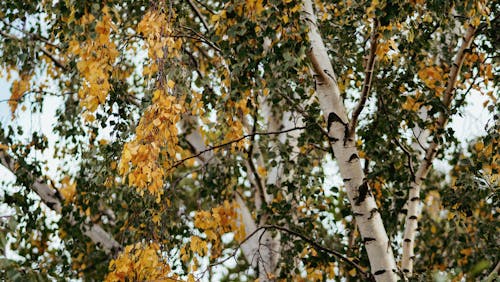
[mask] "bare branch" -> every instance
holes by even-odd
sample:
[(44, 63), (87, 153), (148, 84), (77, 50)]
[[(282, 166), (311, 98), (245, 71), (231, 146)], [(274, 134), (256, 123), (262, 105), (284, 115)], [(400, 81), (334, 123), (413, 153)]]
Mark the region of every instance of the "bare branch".
[(353, 112), (349, 127), (349, 132), (351, 136), (354, 134), (358, 119), (365, 105), (370, 92), (373, 75), (376, 52), (378, 44), (378, 28), (379, 24), (377, 19), (374, 19), (371, 37), (370, 42), (370, 53), (369, 53), (365, 68), (365, 76), (361, 95), (360, 100), (358, 104), (355, 108)]
[(244, 135), (241, 137), (221, 144), (213, 146), (209, 146), (208, 148), (188, 157), (182, 159), (178, 161), (173, 165), (166, 170), (169, 171), (179, 166), (185, 162), (186, 161), (195, 158), (197, 158), (203, 154), (207, 152), (222, 148), (250, 137), (257, 135), (271, 135), (282, 134), (296, 130), (299, 130), (307, 128), (306, 126), (302, 127), (297, 127), (280, 131), (270, 132), (256, 132), (252, 134), (248, 134)]
[(193, 0), (187, 0), (189, 4), (194, 11), (197, 15), (200, 20), (207, 31), (209, 31), (208, 24), (199, 10), (192, 1)]
[[(65, 71), (67, 67), (61, 62), (57, 59), (56, 60), (55, 56), (42, 47), (38, 46), (35, 47), (40, 50), (42, 52), (52, 61), (53, 61), (56, 66), (61, 68)], [(22, 41), (23, 39), (10, 34), (6, 33), (5, 32), (0, 30), (0, 35), (1, 35), (7, 38), (18, 41)]]
[(53, 61), (56, 66), (64, 70), (67, 70), (67, 66), (63, 63), (54, 57), (55, 56), (46, 50), (42, 48), (40, 48), (41, 51), (52, 61)]
[[(79, 225), (80, 230), (96, 244), (100, 248), (102, 248), (105, 252), (114, 256), (122, 249), (122, 246), (114, 239), (112, 235), (108, 233), (98, 224), (94, 224), (90, 219), (91, 218), (85, 216), (83, 221)], [(48, 185), (41, 179), (35, 179), (32, 185), (28, 187), (30, 189), (38, 195), (43, 203), (49, 208), (60, 214), (62, 213), (62, 208), (64, 205), (64, 200), (62, 196), (59, 192)], [(0, 150), (0, 164), (4, 166), (9, 170), (16, 175), (20, 173), (33, 177), (29, 171), (25, 171), (22, 166), (18, 166), (16, 161), (3, 150)], [(78, 213), (78, 211), (74, 206), (70, 212), (63, 215), (64, 220), (66, 220), (73, 226), (78, 224), (72, 215)]]
[(31, 39), (40, 41), (45, 43), (50, 46), (60, 49), (60, 46), (50, 41), (49, 39), (38, 34), (28, 32), (11, 24), (11, 23), (6, 22), (5, 19), (1, 19), (2, 23), (9, 27), (18, 31), (24, 34)]
[(408, 159), (408, 165), (412, 178), (412, 182), (415, 178), (415, 174), (412, 157), (411, 153), (407, 147), (401, 143), (398, 139), (394, 138), (391, 140), (404, 152)]
[[(255, 110), (254, 115), (254, 120), (252, 128), (250, 134), (253, 134), (250, 138), (250, 143), (249, 147), (247, 151), (247, 157), (248, 155), (247, 162), (248, 166), (251, 171), (253, 176), (255, 180), (255, 184), (257, 187), (259, 199), (262, 205), (262, 203), (268, 204), (268, 201), (266, 199), (266, 193), (264, 185), (262, 180), (255, 166), (253, 159), (253, 154), (255, 137), (257, 122), (257, 110)], [(260, 206), (256, 204), (256, 205), (260, 210)], [(245, 126), (247, 122), (244, 121)]]

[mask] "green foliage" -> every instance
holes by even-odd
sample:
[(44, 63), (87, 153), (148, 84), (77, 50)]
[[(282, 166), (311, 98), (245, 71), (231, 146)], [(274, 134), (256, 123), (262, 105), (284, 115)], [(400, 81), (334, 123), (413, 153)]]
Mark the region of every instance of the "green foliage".
[[(11, 97), (1, 102), (10, 104), (13, 120), (1, 120), (0, 149), (17, 163), (15, 184), (1, 195), (0, 202), (16, 210), (16, 214), (0, 227), (0, 250), (8, 245), (25, 259), (17, 262), (0, 254), (0, 278), (15, 281), (79, 278), (86, 280), (103, 280), (108, 275), (110, 262), (127, 262), (127, 253), (119, 259), (93, 243), (81, 230), (80, 223), (100, 225), (122, 246), (153, 246), (148, 251), (155, 253), (181, 278), (190, 280), (190, 273), (230, 280), (258, 278), (258, 271), (239, 252), (223, 278), (202, 269), (194, 270), (200, 250), (186, 248), (193, 235), (209, 241), (207, 230), (194, 225), (196, 213), (216, 209), (240, 195), (257, 223), (282, 226), (308, 237), (311, 241), (338, 251), (365, 269), (370, 265), (343, 187), (327, 176), (335, 167), (328, 159), (331, 149), (315, 90), (315, 77), (311, 73), (307, 24), (300, 1), (103, 1), (61, 1), (0, 1), (0, 64), (2, 75), (11, 85)], [(423, 213), (418, 236), (415, 265), (416, 279), (429, 279), (442, 272), (450, 279), (478, 279), (489, 274), (498, 261), (499, 151), (498, 55), (499, 4), (485, 1), (314, 1), (321, 34), (327, 48), (345, 104), (351, 113), (363, 90), (372, 35), (378, 40), (368, 101), (356, 129), (358, 152), (393, 247), (401, 251), (402, 217), (410, 185), (423, 158), (415, 133), (417, 128), (427, 129), (440, 146), (436, 159), (451, 163), (451, 172), (432, 170), (422, 186)], [(360, 272), (334, 255), (314, 249), (309, 242), (286, 232), (274, 230), (269, 233), (282, 236), (277, 277), (289, 280), (363, 278)], [(437, 127), (440, 114), (451, 120), (463, 111), (469, 94), (485, 97), (485, 111), (492, 117), (487, 133), (467, 145), (456, 137), (455, 129)], [(459, 44), (470, 23), (478, 28), (461, 70), (450, 109), (442, 101)], [(55, 120), (49, 137), (19, 121), (24, 117), (49, 108), (52, 95), (60, 101)], [(63, 204), (61, 220), (51, 224), (50, 208), (35, 195), (32, 184), (38, 179), (57, 190)], [(187, 138), (191, 132), (199, 132), (212, 155), (206, 163)], [(266, 133), (271, 123), (282, 119), (286, 112), (292, 117), (282, 123), (299, 128), (285, 133)], [(227, 239), (223, 242), (224, 255), (210, 257), (210, 263), (218, 264), (242, 242)], [(256, 183), (260, 179), (270, 200), (259, 204)], [(266, 182), (273, 168), (282, 172), (275, 184)], [(133, 178), (145, 177), (146, 188), (131, 185)], [(58, 237), (64, 242), (59, 249), (50, 247)], [(122, 162), (126, 153), (132, 154), (130, 164)], [(161, 177), (160, 188), (147, 190)], [(137, 170), (137, 158), (148, 163)], [(129, 257), (138, 256), (134, 248), (129, 249)], [(207, 248), (215, 254), (215, 240)], [(37, 156), (51, 154), (44, 162)], [(314, 270), (324, 271), (317, 278)], [(125, 149), (137, 144), (140, 149)]]

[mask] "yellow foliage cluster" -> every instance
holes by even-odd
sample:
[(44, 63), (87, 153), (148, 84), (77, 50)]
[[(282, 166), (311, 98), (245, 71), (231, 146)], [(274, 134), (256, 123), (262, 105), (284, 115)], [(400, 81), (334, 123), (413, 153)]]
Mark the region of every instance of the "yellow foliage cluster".
[(445, 74), (442, 68), (434, 65), (429, 66), (422, 64), (418, 73), (418, 76), (424, 83), (428, 88), (435, 91), (436, 96), (441, 96), (445, 88), (446, 81), (444, 80), (447, 78), (447, 74)]
[[(172, 95), (175, 85), (173, 80), (165, 81), (162, 76), (158, 80), (158, 88), (153, 92), (152, 103), (145, 111), (136, 130), (136, 135), (133, 140), (125, 144), (119, 166), (119, 172), (123, 175), (127, 175), (129, 184), (136, 187), (142, 193), (146, 188), (151, 194), (156, 195), (158, 202), (163, 192), (163, 180), (167, 171), (174, 163), (177, 155), (183, 151), (178, 145), (178, 129), (176, 125), (185, 109), (176, 97)], [(160, 70), (167, 59), (172, 59), (180, 56), (182, 41), (171, 36), (170, 20), (176, 15), (164, 13), (167, 9), (148, 10), (135, 30), (143, 36), (150, 61), (150, 65), (143, 68), (143, 74), (151, 76), (155, 74)]]
[[(236, 241), (241, 242), (245, 237), (245, 230), (243, 224), (238, 224), (238, 215), (236, 210), (238, 206), (236, 202), (231, 202), (225, 201), (222, 205), (214, 208), (210, 211), (200, 211), (196, 213), (194, 222), (195, 227), (203, 231), (207, 238), (204, 240), (197, 236), (192, 236), (189, 248), (192, 251), (202, 256), (208, 253), (207, 242), (211, 243), (211, 258), (216, 258), (220, 256), (222, 251), (222, 243), (220, 239), (223, 234), (231, 232), (234, 232)], [(181, 258), (185, 263), (189, 258), (187, 251), (187, 246), (181, 250)]]
[(407, 95), (406, 100), (402, 106), (403, 109), (408, 111), (412, 111), (415, 112), (419, 110), (423, 103), (420, 101), (419, 100), (420, 94), (421, 96), (421, 92), (417, 91), (417, 93), (413, 96), (408, 96)]
[(63, 178), (61, 182), (62, 186), (59, 190), (65, 201), (69, 202), (73, 201), (74, 198), (76, 194), (76, 184), (75, 182), (71, 180), (69, 176), (67, 176)]
[(10, 106), (12, 115), (14, 115), (15, 112), (17, 108), (18, 104), (19, 101), (26, 92), (30, 89), (30, 85), (31, 75), (25, 74), (21, 74), (19, 79), (13, 81), (12, 85), (11, 96), (8, 102), (9, 106)]
[[(95, 24), (95, 31), (97, 35), (95, 39), (89, 38), (83, 42), (74, 39), (69, 42), (69, 52), (73, 55), (77, 55), (80, 59), (77, 64), (77, 68), (82, 77), (82, 86), (77, 94), (81, 100), (81, 105), (91, 112), (94, 112), (100, 104), (104, 103), (112, 86), (109, 82), (110, 75), (113, 70), (113, 65), (119, 54), (115, 44), (110, 38), (112, 29), (117, 30), (111, 19), (108, 7), (104, 7), (102, 11), (102, 18)], [(91, 13), (80, 19), (80, 24), (89, 24), (95, 20)]]
[(482, 162), (482, 168), (483, 174), (487, 177), (489, 182), (494, 186), (500, 184), (500, 174), (496, 173), (500, 170), (500, 159), (499, 140), (495, 138), (492, 142), (486, 145), (481, 141), (474, 144), (474, 149), (478, 155), (478, 160)]
[[(159, 196), (163, 193), (163, 179), (165, 175), (165, 169), (167, 169), (173, 164), (177, 153), (180, 153), (182, 149), (178, 146), (178, 130), (176, 124), (179, 120), (181, 115), (182, 109), (181, 105), (176, 102), (176, 98), (161, 90), (156, 90), (153, 95), (153, 103), (145, 112), (142, 117), (136, 130), (136, 134), (135, 139), (125, 144), (122, 154), (119, 166), (119, 172), (123, 175), (128, 175), (129, 184), (136, 187), (141, 190), (145, 188), (152, 194)], [(169, 85), (174, 86), (172, 81)]]
[(366, 14), (368, 18), (375, 18), (375, 11), (377, 7), (381, 6), (379, 0), (373, 0), (370, 5), (366, 10)]
[[(244, 134), (244, 126), (241, 120), (248, 114), (250, 113), (250, 109), (247, 106), (247, 98), (251, 97), (250, 91), (246, 91), (241, 99), (235, 102), (230, 99), (227, 103), (227, 107), (231, 113), (228, 114), (230, 118), (226, 118), (227, 131), (224, 137), (224, 142), (230, 142), (237, 139), (241, 138)], [(232, 143), (230, 148), (233, 150), (237, 150), (246, 146), (249, 141), (245, 139), (243, 139), (238, 142)]]
[(246, 3), (245, 7), (247, 11), (247, 12), (251, 17), (251, 18), (255, 19), (255, 16), (259, 16), (263, 11), (264, 9), (263, 0), (247, 0), (245, 1)]
[(170, 266), (163, 259), (160, 254), (160, 248), (158, 244), (154, 243), (147, 244), (135, 243), (137, 244), (127, 246), (123, 252), (115, 259), (110, 262), (109, 267), (109, 272), (105, 281), (170, 281), (179, 281), (177, 275), (171, 273)]
[(175, 38), (171, 36), (172, 31), (170, 27), (172, 25), (168, 22), (169, 17), (173, 19), (173, 15), (166, 15), (162, 8), (161, 10), (151, 10), (146, 13), (135, 30), (144, 37), (146, 43), (144, 47), (148, 49), (148, 56), (150, 59), (151, 64), (143, 68), (143, 74), (146, 76), (156, 73), (165, 59), (169, 59), (179, 57), (182, 44), (182, 38)]
[(396, 42), (392, 39), (391, 39), (384, 41), (380, 42), (377, 46), (376, 52), (376, 56), (377, 60), (389, 61), (395, 55), (398, 48)]

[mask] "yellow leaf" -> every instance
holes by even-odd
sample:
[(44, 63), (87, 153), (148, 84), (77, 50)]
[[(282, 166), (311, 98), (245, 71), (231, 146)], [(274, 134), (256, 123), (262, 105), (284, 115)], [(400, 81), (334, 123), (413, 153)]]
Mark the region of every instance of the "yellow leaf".
[(265, 177), (267, 174), (267, 172), (265, 168), (261, 166), (260, 165), (257, 169), (258, 174), (262, 177)]
[(479, 26), (480, 22), (480, 18), (481, 17), (477, 16), (473, 18), (471, 22), (471, 24), (475, 27)]
[(483, 150), (484, 146), (483, 142), (480, 141), (480, 142), (475, 143), (474, 148), (477, 152), (478, 150), (478, 152)]
[(156, 224), (158, 224), (160, 222), (161, 218), (159, 215), (155, 215), (152, 217), (152, 221)]
[(286, 14), (282, 16), (282, 19), (285, 24), (289, 22), (289, 18)]
[(432, 227), (431, 225), (431, 233), (434, 234), (437, 232), (437, 228), (433, 225)]
[(174, 88), (175, 84), (175, 82), (171, 80), (168, 80), (167, 85), (170, 89)]
[(461, 254), (465, 256), (469, 256), (471, 255), (473, 250), (471, 249), (473, 248), (465, 248), (467, 249), (462, 249), (460, 252)]
[(365, 152), (360, 150), (358, 153), (359, 157), (364, 159), (366, 156)]
[(214, 23), (218, 21), (220, 17), (220, 16), (219, 14), (216, 14), (212, 15), (210, 19), (212, 23), (213, 22)]
[(67, 175), (61, 182), (62, 183), (62, 187), (59, 191), (65, 200), (66, 201), (71, 202), (76, 194), (76, 183), (75, 183), (72, 181), (70, 179)]

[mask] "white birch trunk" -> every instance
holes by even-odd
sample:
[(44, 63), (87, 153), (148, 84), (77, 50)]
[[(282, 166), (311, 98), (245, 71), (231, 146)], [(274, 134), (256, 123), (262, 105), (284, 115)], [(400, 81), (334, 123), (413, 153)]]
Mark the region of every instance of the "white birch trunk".
[[(414, 249), (415, 241), (418, 225), (418, 219), (421, 214), (421, 201), (420, 196), (422, 183), (430, 169), (439, 147), (439, 143), (432, 141), (426, 151), (425, 156), (416, 173), (415, 178), (410, 185), (409, 197), (406, 204), (408, 208), (405, 224), (405, 228), (403, 238), (403, 246), (402, 269), (406, 277), (411, 277), (413, 273), (413, 262), (415, 258)], [(470, 26), (462, 40), (462, 41), (452, 66), (445, 91), (443, 95), (443, 104), (445, 109), (449, 109), (454, 95), (456, 82), (465, 57), (465, 52), (471, 43), (476, 29)], [(437, 120), (437, 129), (444, 129), (448, 120), (448, 115), (442, 112)], [(439, 139), (440, 135), (434, 137)]]
[(354, 132), (348, 132), (349, 123), (345, 108), (343, 104), (335, 75), (324, 44), (318, 29), (316, 19), (312, 5), (311, 0), (304, 0), (304, 10), (309, 30), (309, 38), (311, 46), (309, 54), (317, 80), (316, 88), (321, 109), (327, 122), (327, 130), (340, 171), (354, 215), (370, 261), (371, 272), (377, 281), (397, 281), (397, 269), (391, 245), (375, 202), (374, 198), (366, 181), (357, 152)]

